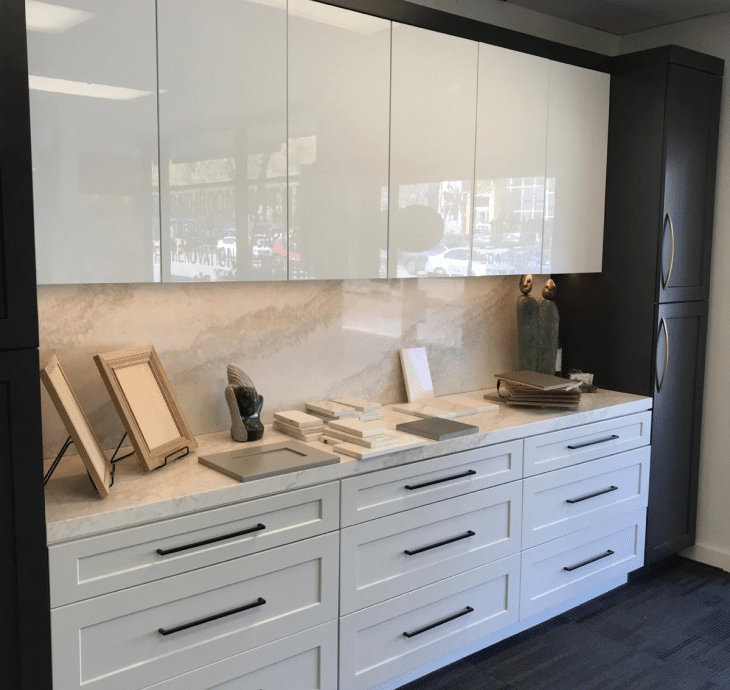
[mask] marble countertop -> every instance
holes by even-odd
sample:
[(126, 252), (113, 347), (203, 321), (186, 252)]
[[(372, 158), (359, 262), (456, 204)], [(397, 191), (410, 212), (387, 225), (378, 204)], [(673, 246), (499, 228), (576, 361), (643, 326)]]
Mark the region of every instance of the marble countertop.
[[(426, 445), (360, 461), (343, 455), (339, 463), (241, 483), (200, 464), (198, 456), (242, 447), (231, 439), (229, 430), (197, 436), (199, 449), (187, 456), (153, 472), (142, 471), (133, 456), (117, 464), (115, 482), (108, 497), (101, 499), (92, 486), (79, 456), (64, 457), (46, 487), (46, 515), (48, 544), (56, 543), (216, 507), (279, 492), (334, 480), (447, 454), (635, 413), (651, 409), (651, 398), (603, 390), (583, 395), (579, 406), (575, 409), (523, 408), (500, 404), (497, 410), (458, 418), (458, 420), (479, 426), (479, 433), (439, 442), (427, 441)], [(384, 406), (381, 411), (382, 425), (388, 429), (395, 429), (396, 424), (416, 418), (392, 410), (392, 406)], [(497, 393), (484, 390), (445, 396), (441, 399), (475, 405), (484, 403), (484, 395)], [(263, 440), (250, 443), (247, 448), (292, 439), (267, 425)], [(313, 446), (332, 452), (332, 447), (315, 441)]]

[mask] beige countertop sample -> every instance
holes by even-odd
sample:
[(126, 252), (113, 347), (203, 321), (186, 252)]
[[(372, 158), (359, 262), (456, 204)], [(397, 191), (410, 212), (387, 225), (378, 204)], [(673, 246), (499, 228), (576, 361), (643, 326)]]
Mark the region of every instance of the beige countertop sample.
[[(651, 409), (651, 398), (603, 390), (584, 395), (578, 408), (523, 408), (500, 404), (497, 410), (461, 417), (457, 421), (479, 425), (479, 433), (437, 442), (428, 440), (424, 446), (398, 451), (362, 461), (341, 454), (339, 463), (241, 483), (198, 463), (198, 456), (239, 448), (242, 444), (232, 441), (229, 430), (198, 436), (199, 448), (187, 456), (151, 472), (142, 471), (133, 455), (117, 464), (115, 481), (108, 497), (101, 499), (92, 485), (78, 456), (64, 457), (45, 488), (48, 544), (52, 544), (156, 521), (284, 491), (346, 478), (355, 475), (470, 449), (635, 413)], [(475, 405), (485, 403), (484, 394), (496, 394), (496, 390), (444, 395), (443, 400)], [(397, 424), (416, 418), (392, 410), (392, 406), (386, 405), (381, 410), (382, 425), (392, 431)], [(249, 448), (292, 439), (267, 424), (263, 439), (245, 445)], [(314, 441), (313, 446), (332, 452), (333, 447)]]

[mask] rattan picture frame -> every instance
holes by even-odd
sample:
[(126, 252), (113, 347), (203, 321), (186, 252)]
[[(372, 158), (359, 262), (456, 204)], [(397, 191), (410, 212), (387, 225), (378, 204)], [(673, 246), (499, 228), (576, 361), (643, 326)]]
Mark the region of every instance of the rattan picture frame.
[(113, 477), (112, 466), (100, 446), (72, 388), (57, 356), (54, 354), (40, 373), (41, 379), (78, 453), (82, 460), (94, 486), (102, 498), (108, 497)]
[(151, 345), (96, 354), (94, 360), (135, 451), (140, 466), (145, 470), (151, 470), (166, 464), (168, 460), (180, 458), (198, 446), (190, 427), (180, 408), (179, 402), (155, 350)]

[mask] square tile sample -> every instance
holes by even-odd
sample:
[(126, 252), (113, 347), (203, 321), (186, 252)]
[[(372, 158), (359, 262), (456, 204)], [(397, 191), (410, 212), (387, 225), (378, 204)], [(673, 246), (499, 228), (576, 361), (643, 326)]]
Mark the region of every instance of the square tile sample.
[(328, 427), (359, 437), (365, 437), (381, 435), (387, 431), (376, 422), (364, 422), (358, 419), (342, 419), (344, 420), (328, 421)]
[(321, 426), (322, 422), (321, 418), (296, 410), (287, 410), (289, 411), (275, 412), (274, 415), (274, 419), (291, 426), (303, 428)]
[(337, 403), (351, 407), (360, 412), (367, 413), (376, 411), (381, 408), (381, 404), (358, 398), (350, 397), (344, 397), (335, 399), (331, 401)]
[(409, 422), (398, 424), (396, 430), (439, 441), (476, 433), (479, 431), (479, 427), (450, 419), (436, 418), (426, 418)]

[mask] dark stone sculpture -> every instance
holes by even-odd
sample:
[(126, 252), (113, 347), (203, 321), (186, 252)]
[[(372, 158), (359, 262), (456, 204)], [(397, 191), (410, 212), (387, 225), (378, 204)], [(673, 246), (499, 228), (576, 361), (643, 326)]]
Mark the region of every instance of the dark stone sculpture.
[(556, 294), (556, 287), (553, 279), (548, 279), (543, 287), (541, 300), (538, 305), (538, 331), (537, 364), (536, 372), (554, 375), (556, 370), (556, 362), (558, 346), (559, 314), (557, 306), (554, 301)]
[(264, 427), (260, 419), (260, 415), (263, 405), (263, 397), (256, 390), (255, 386), (249, 377), (239, 368), (233, 365), (228, 365), (227, 372), (228, 385), (225, 390), (225, 397), (231, 417), (231, 434), (233, 439), (240, 442), (260, 440), (264, 432)]
[(522, 294), (517, 301), (518, 349), (519, 369), (524, 370), (536, 371), (537, 364), (538, 328), (538, 302), (529, 295), (533, 284), (533, 278), (531, 274), (521, 275), (519, 286)]

